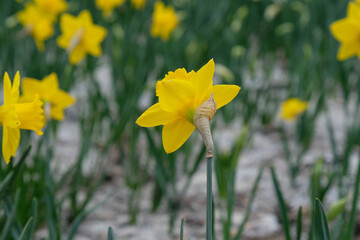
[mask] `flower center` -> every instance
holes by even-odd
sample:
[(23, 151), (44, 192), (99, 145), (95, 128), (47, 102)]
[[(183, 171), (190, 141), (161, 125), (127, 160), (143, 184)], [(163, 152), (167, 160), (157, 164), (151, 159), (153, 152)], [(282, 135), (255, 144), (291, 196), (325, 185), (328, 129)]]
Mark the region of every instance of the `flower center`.
[(83, 36), (85, 32), (85, 31), (84, 27), (80, 27), (82, 28), (77, 29), (73, 36), (72, 37), (69, 43), (67, 50), (68, 53), (72, 52), (75, 48), (77, 46), (81, 43)]

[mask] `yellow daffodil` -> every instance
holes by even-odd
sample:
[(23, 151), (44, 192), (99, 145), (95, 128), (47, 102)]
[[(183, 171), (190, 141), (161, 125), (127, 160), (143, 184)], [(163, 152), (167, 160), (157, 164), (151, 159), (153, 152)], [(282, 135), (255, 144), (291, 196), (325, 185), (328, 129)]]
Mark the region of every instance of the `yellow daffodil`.
[(308, 103), (300, 100), (297, 98), (290, 98), (288, 99), (282, 103), (281, 109), (280, 116), (281, 119), (289, 121), (293, 121), (295, 118), (301, 114), (307, 109)]
[(337, 54), (337, 60), (342, 61), (356, 55), (360, 58), (360, 1), (355, 1), (348, 4), (347, 14), (346, 18), (338, 20), (330, 25), (330, 29), (333, 35), (341, 44)]
[(76, 64), (86, 57), (87, 53), (96, 57), (102, 55), (101, 43), (104, 39), (106, 35), (106, 29), (100, 26), (93, 24), (91, 15), (89, 11), (84, 10), (76, 17), (69, 14), (63, 14), (60, 19), (60, 27), (62, 31), (62, 35), (58, 37), (57, 42), (60, 47), (66, 49), (70, 53), (69, 59), (72, 64)]
[(45, 103), (49, 103), (51, 107), (50, 114), (51, 117), (57, 120), (63, 120), (64, 116), (64, 109), (68, 107), (74, 103), (75, 99), (66, 92), (60, 89), (59, 90), (58, 78), (55, 72), (41, 79), (42, 81), (36, 79), (30, 78), (24, 78), (22, 85), (22, 91), (23, 95), (19, 98), (21, 102), (27, 101), (34, 98), (35, 94), (39, 96), (41, 100), (45, 101)]
[(171, 6), (166, 7), (161, 1), (159, 1), (155, 3), (154, 11), (152, 17), (152, 23), (150, 32), (153, 37), (159, 37), (163, 39), (164, 41), (168, 40), (171, 34), (177, 26), (178, 24), (178, 18), (175, 12), (173, 7)]
[(158, 82), (156, 88), (159, 101), (148, 109), (137, 119), (136, 123), (143, 127), (151, 127), (160, 125), (164, 125), (162, 132), (163, 145), (166, 152), (169, 153), (176, 151), (190, 136), (195, 129), (194, 122), (194, 114), (196, 109), (203, 103), (208, 100), (213, 96), (217, 109), (227, 104), (238, 94), (240, 87), (233, 85), (217, 85), (213, 86), (213, 76), (215, 65), (213, 60), (211, 60), (196, 73), (193, 71), (187, 73), (185, 69), (179, 69), (174, 72), (169, 72), (164, 79)]
[(144, 8), (144, 7), (146, 4), (146, 0), (131, 0), (132, 5), (138, 10)]
[(52, 19), (48, 17), (48, 15), (43, 13), (43, 11), (37, 6), (28, 2), (23, 10), (17, 13), (17, 17), (19, 21), (24, 27), (26, 32), (32, 35), (35, 41), (37, 47), (40, 51), (44, 50), (44, 41), (51, 37), (54, 33)]
[(110, 17), (115, 7), (118, 7), (122, 5), (125, 1), (126, 0), (96, 0), (95, 2), (98, 9), (102, 10), (104, 18), (105, 17)]
[(33, 0), (33, 1), (43, 12), (43, 14), (48, 14), (53, 21), (57, 21), (56, 20), (59, 14), (66, 11), (68, 6), (66, 1), (64, 0)]
[(4, 104), (0, 108), (0, 123), (3, 128), (2, 151), (5, 162), (9, 163), (11, 156), (15, 156), (20, 139), (20, 129), (34, 130), (39, 135), (43, 134), (41, 130), (44, 124), (44, 112), (42, 108), (43, 103), (36, 95), (30, 102), (18, 103), (20, 78), (19, 72), (17, 72), (14, 78), (13, 84), (11, 87), (11, 81), (7, 73), (5, 73), (3, 81), (4, 97)]

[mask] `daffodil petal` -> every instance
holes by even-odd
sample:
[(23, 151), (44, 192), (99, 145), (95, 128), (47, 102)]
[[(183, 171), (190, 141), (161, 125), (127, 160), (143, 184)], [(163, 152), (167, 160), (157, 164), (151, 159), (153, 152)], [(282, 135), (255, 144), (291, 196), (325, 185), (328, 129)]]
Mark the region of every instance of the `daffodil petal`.
[(11, 104), (11, 81), (7, 72), (5, 72), (3, 80), (3, 84), (4, 98), (4, 105), (7, 104)]
[(358, 43), (349, 44), (351, 43), (347, 44), (341, 44), (341, 45), (338, 51), (337, 55), (337, 59), (340, 61), (342, 61), (357, 54), (360, 50), (360, 44)]
[(344, 18), (346, 19), (341, 19), (337, 21), (330, 25), (330, 29), (335, 38), (341, 42), (343, 42), (347, 43), (356, 41), (359, 38), (360, 34), (360, 26), (355, 20), (348, 18)]
[(77, 64), (86, 57), (86, 51), (82, 45), (77, 45), (70, 54), (70, 58), (69, 59), (71, 63), (75, 65)]
[(57, 90), (59, 87), (57, 74), (55, 73), (50, 73), (52, 74), (45, 76), (47, 77), (44, 77), (42, 81), (43, 83), (44, 88), (48, 90)]
[(179, 80), (164, 80), (159, 82), (158, 81), (158, 85), (159, 103), (162, 109), (167, 112), (174, 112), (179, 110), (188, 104), (190, 104), (190, 102), (194, 97), (194, 89), (191, 83), (187, 81)]
[(162, 137), (163, 143), (164, 148), (167, 153), (170, 153), (175, 151), (183, 145), (186, 140), (190, 137), (195, 128), (195, 126), (189, 122), (182, 118), (178, 118), (178, 119), (164, 125), (162, 133)]
[(159, 103), (157, 103), (153, 105), (148, 109), (138, 118), (136, 122), (139, 126), (144, 127), (151, 127), (156, 126), (163, 125), (167, 123), (176, 119), (176, 115), (174, 113), (170, 113), (165, 111), (161, 108)]
[(214, 100), (218, 109), (225, 105), (234, 99), (240, 90), (240, 87), (235, 85), (217, 85), (213, 86), (213, 94)]
[(347, 13), (347, 17), (352, 18), (354, 18), (359, 19), (360, 17), (360, 8), (359, 4), (353, 3), (355, 2), (350, 2), (348, 5)]
[(18, 70), (15, 75), (11, 91), (11, 97), (15, 104), (18, 100), (19, 98), (19, 94), (20, 78), (20, 74)]
[(19, 144), (20, 140), (20, 129), (16, 128), (10, 128), (5, 125), (3, 127), (3, 133), (2, 146), (3, 156), (6, 163), (9, 163), (10, 159), (11, 156), (15, 156), (17, 148)]
[(64, 119), (64, 107), (58, 106), (52, 106), (50, 112), (51, 117), (56, 120), (60, 121)]
[(49, 101), (53, 104), (58, 105), (65, 107), (67, 107), (75, 103), (76, 100), (71, 95), (64, 91), (60, 89), (58, 89), (53, 95), (50, 99)]
[(215, 66), (213, 59), (210, 60), (210, 61), (196, 72), (191, 80), (192, 83), (196, 92), (196, 104), (200, 104), (204, 101), (210, 98), (211, 91), (213, 84), (213, 77)]

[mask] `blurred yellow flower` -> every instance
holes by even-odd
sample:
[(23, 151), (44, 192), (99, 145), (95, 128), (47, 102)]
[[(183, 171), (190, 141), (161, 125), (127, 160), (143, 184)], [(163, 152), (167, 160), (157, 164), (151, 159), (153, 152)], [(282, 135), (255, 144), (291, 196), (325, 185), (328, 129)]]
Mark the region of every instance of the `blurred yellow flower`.
[(110, 17), (115, 7), (121, 6), (125, 1), (126, 0), (97, 0), (95, 1), (97, 8), (98, 8), (103, 11), (102, 12), (104, 17)]
[(20, 23), (25, 27), (25, 31), (32, 35), (35, 41), (37, 47), (39, 51), (43, 51), (45, 47), (44, 45), (44, 41), (51, 37), (54, 33), (52, 19), (47, 16), (49, 15), (44, 14), (42, 10), (34, 4), (28, 3), (23, 10), (17, 13), (17, 17)]
[(348, 4), (347, 14), (346, 18), (338, 20), (330, 25), (330, 29), (333, 35), (341, 44), (337, 54), (337, 59), (340, 61), (346, 60), (346, 59), (356, 55), (360, 58), (360, 1), (355, 1)]
[(152, 23), (151, 27), (150, 32), (153, 37), (159, 37), (163, 39), (164, 41), (168, 40), (171, 34), (178, 24), (178, 18), (172, 6), (165, 7), (165, 6), (161, 1), (157, 1), (155, 4), (154, 11), (152, 17)]
[(280, 116), (281, 119), (289, 121), (293, 121), (295, 118), (301, 114), (307, 109), (308, 103), (300, 100), (297, 98), (290, 98), (288, 99), (282, 103), (281, 109)]
[(144, 8), (144, 7), (146, 4), (146, 0), (131, 0), (132, 5), (138, 10)]
[(48, 14), (53, 21), (55, 22), (59, 14), (66, 11), (68, 6), (66, 1), (64, 0), (33, 0), (33, 1), (43, 12), (43, 14)]
[(19, 98), (21, 102), (27, 101), (33, 99), (37, 94), (41, 100), (45, 101), (45, 103), (49, 103), (51, 107), (50, 114), (51, 117), (57, 120), (63, 120), (64, 116), (64, 109), (75, 103), (75, 99), (66, 92), (60, 89), (59, 88), (58, 78), (55, 72), (43, 78), (42, 81), (36, 79), (30, 78), (25, 78), (22, 82), (22, 91), (23, 95)]
[(87, 53), (96, 57), (100, 56), (102, 54), (101, 43), (104, 39), (106, 35), (106, 29), (98, 25), (93, 24), (91, 15), (88, 10), (84, 10), (76, 17), (69, 14), (63, 14), (60, 19), (60, 26), (62, 34), (57, 40), (57, 44), (62, 48), (67, 49), (70, 55), (69, 59), (72, 64), (76, 64), (85, 58)]
[(217, 108), (218, 109), (230, 102), (239, 92), (240, 87), (233, 85), (217, 85), (213, 86), (213, 76), (215, 65), (212, 58), (208, 63), (195, 73), (194, 71), (187, 73), (185, 69), (179, 69), (174, 72), (169, 72), (164, 79), (157, 82), (157, 95), (159, 98), (159, 102), (153, 105), (148, 109), (137, 119), (136, 123), (143, 127), (151, 127), (160, 125), (164, 125), (162, 132), (163, 145), (166, 152), (169, 153), (176, 151), (190, 136), (195, 129), (194, 122), (194, 113), (198, 106), (210, 99), (212, 94)]
[(0, 123), (3, 127), (2, 151), (5, 162), (9, 163), (11, 156), (15, 156), (20, 139), (20, 129), (34, 130), (39, 135), (44, 134), (41, 130), (44, 124), (44, 112), (42, 108), (43, 103), (36, 95), (30, 102), (18, 103), (19, 95), (20, 74), (17, 72), (14, 78), (13, 84), (11, 87), (11, 81), (7, 73), (5, 73), (3, 81), (4, 97), (4, 104), (0, 108)]

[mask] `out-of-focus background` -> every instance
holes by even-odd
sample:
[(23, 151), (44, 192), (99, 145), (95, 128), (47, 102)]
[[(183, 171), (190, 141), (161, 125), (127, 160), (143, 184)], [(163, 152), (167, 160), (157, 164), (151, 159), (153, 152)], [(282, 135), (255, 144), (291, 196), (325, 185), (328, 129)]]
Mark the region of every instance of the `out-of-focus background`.
[[(107, 239), (110, 226), (117, 239), (179, 239), (180, 223), (184, 217), (184, 239), (205, 239), (206, 191), (205, 148), (199, 134), (195, 131), (182, 147), (174, 153), (166, 154), (162, 146), (161, 127), (143, 128), (135, 124), (136, 119), (149, 107), (158, 101), (155, 94), (156, 82), (164, 78), (166, 73), (181, 68), (196, 71), (212, 58), (215, 62), (214, 84), (233, 84), (241, 87), (239, 94), (232, 102), (217, 111), (211, 125), (216, 149), (214, 164), (214, 230), (216, 239), (287, 239), (317, 239), (313, 233), (317, 223), (315, 197), (322, 202), (332, 239), (355, 239), (359, 230), (357, 203), (360, 175), (358, 168), (360, 131), (359, 105), (360, 99), (359, 60), (355, 57), (342, 61), (337, 60), (337, 52), (340, 45), (330, 32), (330, 25), (347, 15), (348, 1), (324, 0), (222, 0), (199, 1), (187, 0), (163, 1), (163, 7), (169, 12), (157, 15), (155, 9), (158, 3), (150, 0), (112, 1), (104, 1), (105, 8), (94, 0), (17, 0), (1, 0), (0, 5), (0, 76), (7, 72), (12, 80), (18, 70), (22, 78), (42, 79), (52, 73), (57, 73), (60, 88), (74, 97), (77, 102), (65, 109), (65, 118), (61, 121), (47, 118), (43, 137), (22, 129), (20, 144), (16, 155), (8, 165), (1, 159), (0, 168), (0, 239)], [(88, 29), (78, 22), (64, 21), (63, 16), (77, 18), (85, 9), (90, 13), (92, 22), (106, 30), (105, 39), (97, 39), (98, 33), (85, 37), (81, 29)], [(281, 117), (282, 106), (288, 98), (296, 98), (307, 103), (307, 109), (289, 121)], [(85, 42), (98, 41), (85, 53), (84, 58), (75, 63), (68, 60), (74, 49)], [(151, 30), (160, 17), (159, 33), (168, 28), (167, 37), (162, 37)], [(69, 46), (61, 46), (58, 39), (68, 34)], [(28, 10), (30, 6), (41, 6), (46, 10)], [(92, 53), (97, 48), (101, 48), (101, 54)], [(49, 20), (45, 17), (58, 9)], [(61, 11), (61, 2), (67, 7)], [(178, 22), (171, 28), (172, 21)]]

